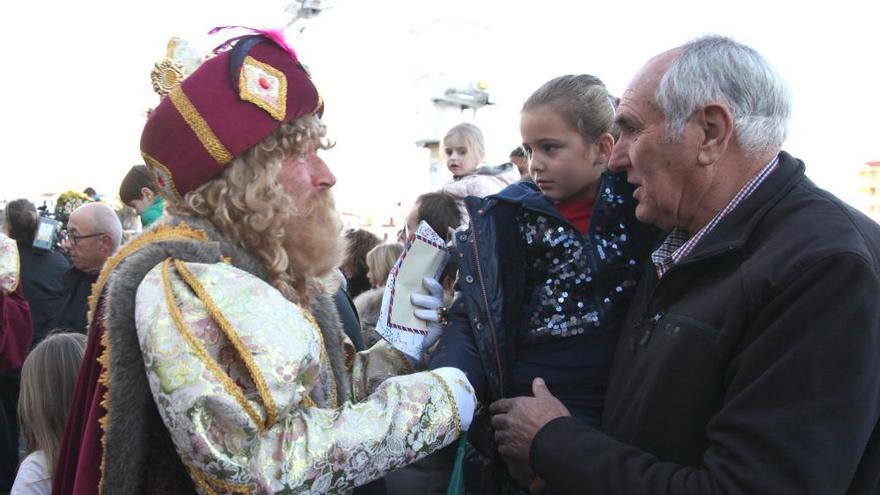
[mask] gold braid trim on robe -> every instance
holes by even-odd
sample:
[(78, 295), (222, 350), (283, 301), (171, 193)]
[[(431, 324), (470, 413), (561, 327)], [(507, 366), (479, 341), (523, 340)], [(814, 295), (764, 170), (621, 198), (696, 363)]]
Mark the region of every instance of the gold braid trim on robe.
[[(153, 230), (147, 231), (124, 246), (105, 262), (97, 280), (93, 286), (88, 301), (87, 328), (91, 329), (93, 319), (96, 313), (101, 296), (113, 270), (125, 259), (132, 254), (155, 242), (169, 241), (208, 240), (205, 232), (192, 229), (187, 224), (183, 223), (176, 226), (159, 226)], [(105, 434), (109, 423), (110, 379), (109, 373), (111, 352), (108, 335), (106, 330), (101, 338), (102, 351), (98, 360), (102, 369), (98, 381), (106, 390), (99, 405), (104, 409), (105, 413), (99, 420), (99, 425)], [(100, 475), (103, 480), (106, 463), (106, 435), (101, 436), (102, 450), (100, 468)], [(99, 480), (98, 489), (99, 495), (103, 494), (103, 484)]]
[[(355, 356), (349, 379), (361, 401), (316, 406), (309, 393), (326, 377), (322, 372), (328, 365), (322, 332), (315, 325), (310, 313), (282, 297), (273, 287), (246, 272), (224, 264), (184, 263), (175, 259), (151, 270), (137, 289), (135, 323), (150, 387), (161, 417), (201, 493), (339, 493), (368, 482), (452, 443), (461, 433), (460, 414), (450, 387), (462, 387), (445, 381), (439, 374), (427, 372), (384, 379), (411, 366), (400, 356), (379, 345)], [(268, 416), (266, 394), (277, 409), (277, 421), (262, 423)]]

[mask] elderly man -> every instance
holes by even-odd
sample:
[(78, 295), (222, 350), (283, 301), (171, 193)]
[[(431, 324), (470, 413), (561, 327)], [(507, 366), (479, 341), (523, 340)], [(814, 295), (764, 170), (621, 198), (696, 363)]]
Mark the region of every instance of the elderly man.
[(341, 224), (329, 193), (336, 180), (317, 152), (325, 147), (322, 98), (292, 51), (275, 33), (241, 37), (174, 87), (150, 115), (141, 137), (141, 152), (168, 207), (168, 215), (109, 260), (96, 283), (91, 300), (90, 338), (69, 418), (53, 490), (54, 494), (225, 493), (344, 493), (452, 443), (468, 426), (474, 409), (473, 391), (461, 371), (450, 368), (412, 374), (412, 363), (384, 342), (357, 354), (344, 334), (332, 299), (334, 271), (341, 258)]
[(780, 150), (786, 134), (790, 100), (779, 77), (757, 52), (728, 39), (714, 36), (698, 40), (655, 57), (639, 72), (621, 99), (617, 120), (622, 133), (609, 165), (636, 184), (637, 218), (672, 231), (652, 257), (654, 265), (639, 287), (619, 341), (602, 419), (602, 431), (578, 423), (537, 379), (533, 397), (499, 401), (491, 406), (501, 454), (530, 463), (537, 476), (530, 488), (551, 493), (674, 494), (875, 494), (880, 488), (880, 372), (880, 227), (805, 178), (803, 163)]
[(87, 302), (92, 286), (105, 263), (119, 248), (122, 236), (122, 228), (119, 218), (109, 206), (103, 203), (88, 203), (78, 208), (70, 214), (66, 230), (62, 231), (62, 246), (67, 252), (73, 266), (63, 276), (65, 300), (58, 318), (55, 324), (82, 333), (86, 333), (87, 312), (88, 306)]

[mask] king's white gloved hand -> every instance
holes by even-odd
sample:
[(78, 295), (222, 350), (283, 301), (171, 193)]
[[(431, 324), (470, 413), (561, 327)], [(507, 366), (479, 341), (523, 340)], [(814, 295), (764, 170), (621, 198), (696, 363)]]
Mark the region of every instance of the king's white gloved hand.
[(435, 344), (442, 334), (445, 323), (445, 316), (446, 309), (443, 305), (443, 299), (444, 293), (443, 288), (439, 282), (430, 276), (423, 279), (423, 286), (429, 293), (428, 295), (418, 294), (411, 294), (411, 303), (420, 309), (414, 309), (413, 312), (416, 317), (427, 322), (428, 332), (423, 342), (422, 349), (424, 350), (428, 349)]

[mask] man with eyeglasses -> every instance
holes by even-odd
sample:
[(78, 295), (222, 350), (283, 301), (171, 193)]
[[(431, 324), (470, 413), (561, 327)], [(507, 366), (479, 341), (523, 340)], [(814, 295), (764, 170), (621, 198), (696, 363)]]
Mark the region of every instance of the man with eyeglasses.
[(56, 326), (69, 328), (75, 331), (85, 333), (87, 322), (88, 299), (92, 285), (96, 280), (106, 260), (115, 253), (121, 243), (122, 229), (117, 215), (110, 207), (102, 203), (91, 203), (81, 206), (70, 215), (67, 227), (61, 234), (62, 244), (73, 266), (64, 276), (65, 302)]

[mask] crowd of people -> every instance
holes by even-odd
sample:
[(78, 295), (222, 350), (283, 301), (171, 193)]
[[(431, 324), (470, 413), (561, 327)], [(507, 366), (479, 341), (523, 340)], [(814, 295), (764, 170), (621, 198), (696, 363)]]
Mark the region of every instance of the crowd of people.
[[(661, 53), (647, 62), (617, 99), (596, 75), (561, 75), (538, 87), (522, 104), (519, 141), (506, 164), (487, 165), (483, 132), (470, 122), (453, 126), (441, 141), (452, 180), (417, 197), (395, 242), (386, 242), (364, 229), (343, 231), (331, 192), (337, 178), (319, 155), (327, 146), (322, 97), (291, 48), (274, 32), (233, 39), (169, 91), (149, 114), (140, 140), (144, 164), (133, 167), (120, 181), (119, 199), (139, 214), (144, 232), (126, 241), (117, 212), (101, 201), (87, 202), (62, 221), (59, 250), (35, 245), (41, 212), (25, 198), (8, 202), (0, 245), (0, 490), (18, 494), (254, 493), (463, 494), (880, 494), (880, 226), (808, 180), (804, 163), (783, 151), (791, 109), (785, 81), (757, 51), (724, 37), (711, 35)], [(424, 277), (425, 294), (412, 295), (414, 316), (426, 321), (428, 338), (419, 355), (403, 352), (377, 331), (392, 272), (423, 222), (447, 242), (448, 265)]]

